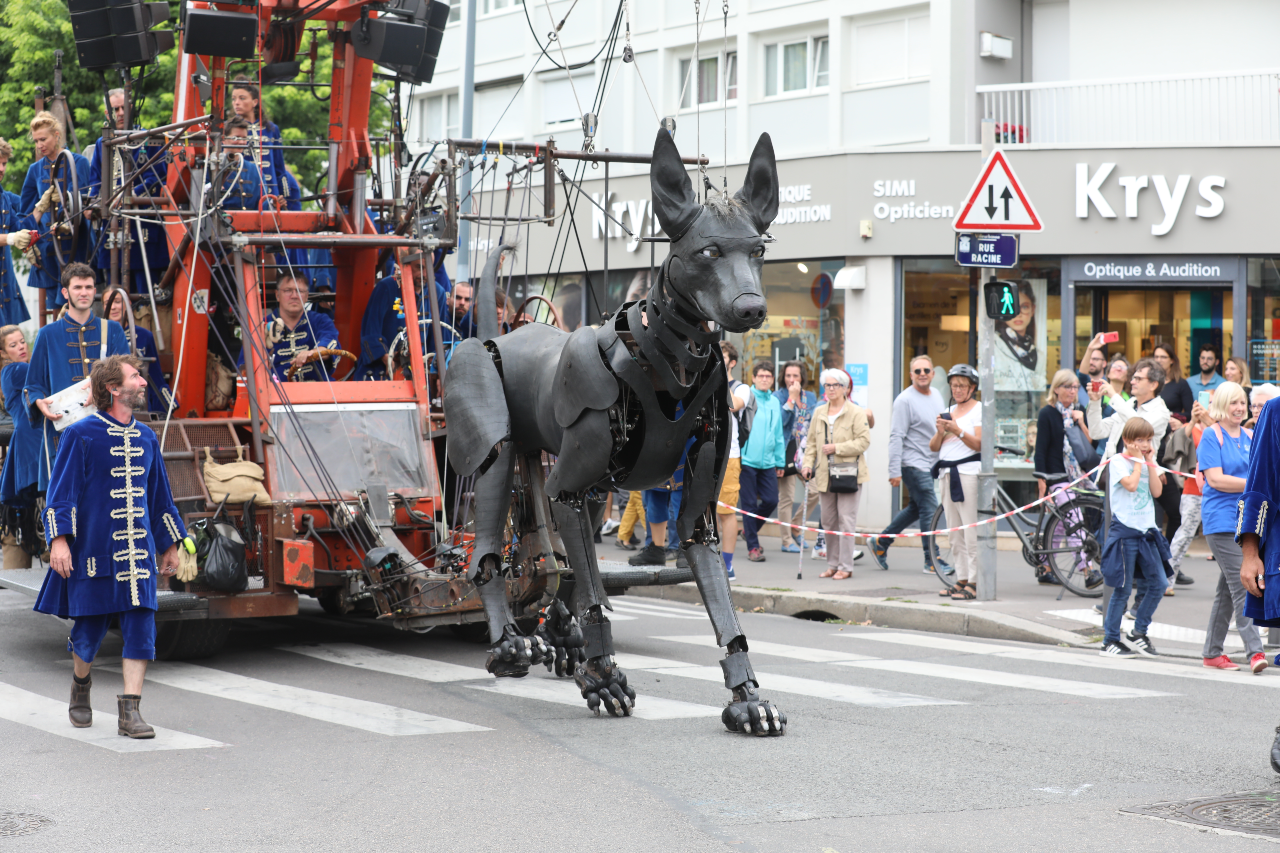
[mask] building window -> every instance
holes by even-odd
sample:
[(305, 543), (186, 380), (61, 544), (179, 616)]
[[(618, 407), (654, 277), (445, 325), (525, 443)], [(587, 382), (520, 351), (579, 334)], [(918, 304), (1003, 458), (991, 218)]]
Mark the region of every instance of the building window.
[[(554, 128), (561, 126), (572, 125), (580, 127), (582, 116), (577, 113), (579, 98), (590, 98), (595, 92), (594, 70), (583, 70), (572, 83), (567, 76), (543, 80), (542, 85), (543, 120), (545, 127)], [(590, 109), (585, 103), (582, 109)]]
[(452, 23), (460, 21), (461, 6), (461, 0), (449, 0), (450, 11), (449, 13), (448, 22)]
[[(720, 104), (722, 90), (730, 102), (737, 98), (737, 52), (698, 58), (698, 78), (696, 82), (691, 79), (690, 70), (692, 63), (692, 58), (680, 60), (677, 82), (681, 109), (694, 109), (695, 91), (699, 106)], [(725, 80), (721, 79), (721, 73), (725, 73)]]
[(854, 27), (854, 68), (857, 85), (878, 84), (924, 78), (930, 75), (930, 19), (926, 16), (862, 25)]
[(481, 10), (483, 14), (488, 14), (512, 8), (518, 5), (514, 0), (482, 0), (482, 5)]
[(692, 59), (680, 60), (680, 76), (682, 96), (681, 109), (687, 109), (693, 107), (693, 93), (690, 89), (697, 88), (697, 104), (712, 104), (718, 102), (718, 79), (719, 57), (700, 58), (698, 64), (698, 78), (695, 86), (689, 78)]
[(829, 39), (824, 37), (814, 40), (814, 87), (819, 88), (829, 86)]
[(765, 96), (769, 97), (808, 90), (829, 85), (829, 41), (825, 36), (786, 43), (766, 44), (764, 51)]
[(448, 138), (457, 138), (460, 134), (460, 115), (458, 94), (450, 93), (425, 98), (425, 107), (422, 111), (421, 139), (441, 140)]

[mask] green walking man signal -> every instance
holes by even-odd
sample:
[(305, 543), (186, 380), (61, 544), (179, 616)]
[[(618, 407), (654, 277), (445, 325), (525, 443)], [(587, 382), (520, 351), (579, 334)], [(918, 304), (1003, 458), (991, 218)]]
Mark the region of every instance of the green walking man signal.
[(984, 299), (987, 316), (992, 319), (1009, 321), (1020, 313), (1020, 305), (1018, 289), (1020, 282), (1016, 280), (998, 280), (992, 279), (984, 284)]

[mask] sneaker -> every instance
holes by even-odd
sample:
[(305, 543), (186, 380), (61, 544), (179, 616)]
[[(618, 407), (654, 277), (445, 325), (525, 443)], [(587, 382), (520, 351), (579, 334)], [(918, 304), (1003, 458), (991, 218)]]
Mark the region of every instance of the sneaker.
[(1124, 613), (1122, 618), (1129, 621), (1136, 621), (1136, 609), (1130, 609)]
[(729, 568), (727, 571), (727, 577), (730, 582), (736, 581), (736, 575), (733, 569)]
[(1224, 670), (1239, 670), (1240, 667), (1233, 662), (1224, 654), (1214, 658), (1203, 658), (1203, 665), (1206, 667)]
[(853, 553), (852, 560), (855, 561), (862, 559), (865, 555), (864, 551), (860, 549), (855, 549)]
[(636, 551), (638, 547), (638, 541), (633, 534), (631, 541), (625, 542), (620, 539), (615, 539), (615, 547), (623, 550), (632, 551)]
[(1133, 658), (1138, 656), (1138, 652), (1132, 650), (1116, 642), (1107, 642), (1100, 651), (1100, 655), (1115, 658)]
[(936, 569), (933, 565), (925, 564), (923, 570), (923, 574), (937, 574)]
[(1188, 586), (1195, 583), (1194, 579), (1178, 570), (1176, 575), (1175, 584), (1180, 585)]
[(780, 550), (785, 553), (801, 553), (801, 548), (794, 541), (788, 538), (783, 543)]
[(620, 526), (620, 522), (613, 519), (605, 521), (600, 532), (604, 535), (609, 535), (615, 532)]
[(1250, 663), (1251, 669), (1254, 674), (1259, 674), (1269, 666), (1264, 653), (1259, 652), (1254, 654), (1250, 659)]
[(821, 559), (826, 559), (827, 555), (825, 544), (820, 545), (815, 545), (812, 549), (811, 554), (811, 558), (816, 560)]
[[(1127, 637), (1131, 646), (1137, 650), (1139, 654), (1146, 656), (1158, 656), (1158, 653), (1149, 639), (1147, 635), (1134, 632), (1130, 632)], [(1265, 666), (1265, 659), (1262, 664)]]
[(1091, 608), (1094, 612), (1101, 616), (1105, 616), (1105, 613), (1101, 604), (1096, 604)]
[(763, 562), (766, 560), (762, 548), (749, 549), (748, 556), (748, 560), (754, 562)]
[(873, 543), (870, 550), (873, 557), (876, 562), (882, 570), (888, 570), (887, 557), (888, 546), (883, 544), (884, 539), (876, 539)]
[(666, 555), (663, 549), (653, 544), (650, 544), (628, 559), (628, 564), (635, 566), (663, 566), (666, 562)]
[(679, 555), (679, 549), (675, 548), (668, 548), (664, 550), (665, 560), (669, 561), (677, 559)]

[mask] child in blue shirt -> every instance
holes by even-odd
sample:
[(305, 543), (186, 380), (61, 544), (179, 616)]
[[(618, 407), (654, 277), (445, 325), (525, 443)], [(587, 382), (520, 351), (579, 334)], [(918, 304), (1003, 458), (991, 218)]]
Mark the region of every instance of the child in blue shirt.
[[(1122, 437), (1125, 453), (1114, 458), (1109, 471), (1110, 526), (1102, 556), (1102, 571), (1107, 585), (1114, 588), (1104, 618), (1104, 646), (1100, 654), (1111, 657), (1155, 656), (1156, 652), (1147, 635), (1147, 630), (1167, 586), (1165, 564), (1171, 557), (1167, 542), (1155, 525), (1154, 500), (1163, 493), (1159, 469), (1155, 461), (1154, 427), (1142, 417), (1133, 417), (1124, 424)], [(1135, 585), (1140, 589), (1133, 632), (1127, 636), (1128, 644), (1121, 644), (1121, 620)]]

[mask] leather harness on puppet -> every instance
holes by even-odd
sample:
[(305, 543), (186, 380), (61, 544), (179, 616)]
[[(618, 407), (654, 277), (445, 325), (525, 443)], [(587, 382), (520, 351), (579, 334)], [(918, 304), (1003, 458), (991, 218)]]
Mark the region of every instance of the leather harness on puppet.
[[(729, 408), (726, 374), (718, 346), (721, 328), (737, 333), (761, 326), (767, 313), (760, 281), (766, 230), (778, 211), (778, 180), (771, 140), (762, 134), (752, 154), (743, 187), (733, 198), (719, 194), (699, 203), (669, 132), (658, 131), (650, 172), (654, 211), (671, 241), (671, 251), (646, 299), (625, 304), (598, 327), (581, 327), (572, 333), (534, 322), (501, 336), (495, 312), (498, 265), (511, 246), (502, 246), (488, 257), (475, 299), (480, 335), (457, 346), (449, 367), (443, 402), (450, 431), (449, 460), (460, 476), (474, 475), (474, 546), (468, 576), (479, 588), (493, 643), (486, 668), (496, 676), (522, 677), (537, 662), (563, 676), (573, 675), (590, 709), (624, 717), (634, 708), (635, 692), (616, 663), (607, 610), (611, 610), (593, 545), (594, 524), (587, 507), (587, 493), (598, 487), (638, 490), (659, 486), (670, 478), (684, 456), (684, 499), (675, 527), (725, 658), (720, 662), (731, 698), (721, 718), (730, 731), (783, 735), (787, 717), (759, 695), (720, 551), (715, 506), (729, 453)], [(553, 532), (530, 526), (530, 538), (555, 551), (554, 532), (575, 579), (569, 607), (553, 601), (537, 631), (526, 637), (517, 628), (502, 579), (508, 521), (528, 503), (536, 516), (549, 497)], [(550, 474), (541, 485), (543, 451), (557, 456)]]

